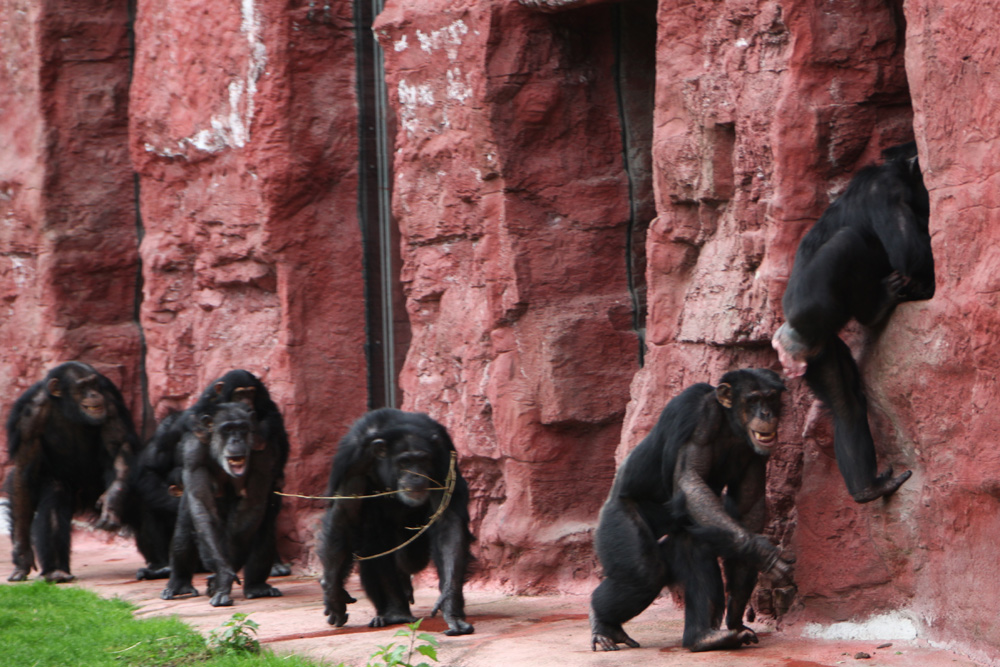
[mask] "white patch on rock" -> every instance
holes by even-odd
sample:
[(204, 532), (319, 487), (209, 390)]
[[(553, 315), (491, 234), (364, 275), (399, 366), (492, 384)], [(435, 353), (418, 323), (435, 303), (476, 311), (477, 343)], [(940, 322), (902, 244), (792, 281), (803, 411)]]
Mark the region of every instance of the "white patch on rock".
[(430, 84), (419, 84), (411, 87), (405, 80), (400, 80), (398, 87), (398, 95), (400, 107), (399, 116), (403, 128), (410, 134), (414, 133), (418, 127), (417, 110), (418, 106), (434, 107), (434, 95)]
[(472, 89), (465, 80), (461, 71), (459, 68), (452, 68), (446, 71), (447, 85), (446, 93), (448, 98), (459, 102), (463, 102), (467, 99), (472, 96)]
[(245, 79), (230, 81), (228, 85), (228, 112), (212, 116), (209, 122), (209, 128), (199, 130), (194, 135), (178, 140), (178, 151), (145, 144), (146, 151), (165, 157), (171, 158), (184, 156), (188, 148), (210, 153), (217, 153), (229, 148), (242, 148), (249, 143), (251, 136), (250, 129), (255, 110), (255, 100), (258, 82), (265, 72), (267, 57), (266, 47), (263, 41), (260, 16), (254, 0), (241, 0), (241, 32), (247, 37), (248, 57)]
[(408, 48), (407, 37), (405, 33), (400, 39), (393, 43), (393, 47), (395, 52), (402, 52)]
[(802, 633), (805, 637), (830, 640), (912, 640), (917, 638), (918, 631), (914, 621), (898, 611), (871, 617), (865, 621), (859, 622), (839, 622), (826, 626), (816, 623), (810, 623), (805, 626)]
[(438, 49), (444, 49), (451, 60), (457, 59), (458, 48), (461, 44), (461, 40), (469, 31), (468, 26), (460, 19), (443, 28), (426, 34), (417, 29), (416, 34), (422, 50), (428, 53)]

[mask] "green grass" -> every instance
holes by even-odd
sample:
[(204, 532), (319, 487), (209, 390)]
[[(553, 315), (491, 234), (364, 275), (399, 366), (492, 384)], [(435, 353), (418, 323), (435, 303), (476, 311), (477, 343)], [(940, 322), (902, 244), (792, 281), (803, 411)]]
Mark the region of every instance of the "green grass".
[(175, 618), (152, 618), (139, 620), (132, 617), (133, 605), (121, 600), (105, 600), (84, 589), (37, 582), (32, 584), (0, 585), (0, 667), (279, 667), (315, 667), (316, 663), (292, 656), (278, 657), (266, 649), (257, 653), (210, 645), (197, 631)]

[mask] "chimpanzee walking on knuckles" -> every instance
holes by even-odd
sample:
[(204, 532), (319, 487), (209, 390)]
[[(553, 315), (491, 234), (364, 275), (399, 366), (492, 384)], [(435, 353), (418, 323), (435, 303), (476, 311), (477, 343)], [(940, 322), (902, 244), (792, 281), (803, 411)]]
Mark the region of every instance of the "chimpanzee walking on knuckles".
[(183, 491), (171, 547), (169, 580), (161, 595), (163, 599), (198, 594), (191, 579), (200, 559), (214, 573), (209, 577), (208, 592), (211, 606), (230, 606), (232, 584), (239, 581), (236, 573), (242, 569), (244, 594), (247, 599), (280, 596), (280, 591), (266, 582), (275, 558), (275, 523), (280, 505), (271, 499), (281, 483), (287, 452), (262, 437), (255, 412), (242, 401), (212, 405), (207, 412), (194, 416), (194, 426), (185, 433), (180, 443), (183, 465)]
[[(440, 595), (430, 614), (441, 611), (448, 626), (447, 635), (473, 634), (474, 628), (465, 618), (463, 587), (470, 558), (471, 534), (469, 530), (468, 488), (456, 465), (453, 469), (453, 488), (450, 498), (446, 487), (455, 450), (446, 428), (427, 415), (382, 407), (360, 418), (340, 442), (332, 464), (327, 495), (334, 496), (325, 515), (319, 552), (323, 568), (324, 612), (332, 626), (342, 627), (348, 619), (346, 605), (355, 601), (345, 590), (344, 583), (358, 558), (362, 586), (377, 611), (369, 626), (379, 627), (416, 621), (409, 608), (413, 601), (411, 577), (433, 560), (438, 575)], [(414, 531), (426, 527), (418, 536)]]
[[(600, 513), (594, 544), (605, 576), (591, 597), (592, 649), (617, 650), (620, 643), (636, 649), (640, 645), (625, 632), (622, 624), (646, 609), (667, 585), (683, 590), (685, 617), (682, 645), (693, 651), (732, 649), (758, 641), (755, 633), (743, 624), (743, 615), (760, 571), (782, 585), (790, 582), (792, 566), (774, 545), (759, 533), (765, 526), (765, 467), (772, 446), (776, 443), (784, 385), (777, 374), (767, 369), (745, 369), (726, 372), (717, 388), (705, 383), (694, 384), (668, 403), (650, 434), (631, 452), (617, 472), (610, 494)], [(717, 562), (721, 556), (725, 573), (725, 585)], [(724, 611), (726, 629), (720, 629)]]
[(44, 379), (25, 391), (13, 405), (6, 425), (9, 457), (14, 464), (8, 479), (12, 516), (13, 570), (9, 581), (23, 581), (36, 565), (35, 554), (42, 579), (58, 583), (74, 580), (70, 566), (71, 519), (76, 512), (97, 509), (101, 512), (97, 524), (99, 528), (114, 529), (120, 525), (126, 491), (126, 478), (139, 443), (131, 416), (117, 387), (106, 377), (87, 364), (73, 361), (64, 363), (50, 370)]

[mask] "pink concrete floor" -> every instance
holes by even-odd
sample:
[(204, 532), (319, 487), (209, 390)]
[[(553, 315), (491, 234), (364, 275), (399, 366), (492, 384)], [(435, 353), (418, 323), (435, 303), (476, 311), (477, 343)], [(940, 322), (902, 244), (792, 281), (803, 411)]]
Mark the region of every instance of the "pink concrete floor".
[[(775, 632), (762, 625), (755, 625), (761, 643), (735, 651), (693, 654), (679, 648), (684, 615), (664, 596), (625, 628), (643, 647), (610, 653), (590, 651), (587, 595), (517, 597), (470, 586), (466, 591), (468, 620), (477, 628), (473, 635), (450, 637), (440, 634), (446, 627), (441, 618), (425, 619), (422, 629), (436, 634), (440, 638), (439, 664), (458, 667), (506, 667), (556, 665), (619, 667), (634, 665), (704, 665), (714, 667), (808, 667), (841, 665), (878, 666), (964, 667), (978, 664), (953, 652), (931, 648), (923, 641), (893, 641), (890, 647), (877, 648), (886, 641), (833, 641), (802, 638), (795, 630)], [(359, 601), (350, 606), (348, 626), (337, 630), (326, 624), (318, 575), (297, 573), (270, 581), (285, 594), (279, 598), (244, 600), (241, 591), (235, 591), (233, 608), (212, 608), (205, 596), (166, 602), (159, 597), (164, 581), (136, 581), (133, 574), (143, 563), (132, 542), (103, 533), (75, 530), (71, 563), (77, 584), (106, 597), (119, 597), (137, 605), (137, 618), (175, 614), (204, 633), (221, 626), (235, 612), (249, 613), (260, 626), (258, 638), (276, 652), (302, 654), (329, 665), (363, 666), (376, 646), (400, 640), (393, 636), (397, 628), (370, 629), (366, 626), (374, 611), (361, 590), (355, 574), (347, 587)], [(436, 591), (428, 588), (417, 589), (414, 615), (427, 614), (436, 599)], [(9, 537), (0, 536), (0, 581), (5, 581), (11, 570)], [(205, 592), (204, 575), (195, 578), (196, 587)], [(854, 658), (860, 651), (870, 654), (870, 659)]]

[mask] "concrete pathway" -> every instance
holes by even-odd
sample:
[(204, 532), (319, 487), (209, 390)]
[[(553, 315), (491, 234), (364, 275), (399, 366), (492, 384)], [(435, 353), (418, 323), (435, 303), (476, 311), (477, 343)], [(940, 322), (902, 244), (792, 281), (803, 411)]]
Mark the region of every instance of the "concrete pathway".
[[(516, 597), (474, 587), (466, 589), (468, 619), (476, 628), (475, 634), (454, 638), (441, 634), (446, 627), (440, 617), (425, 620), (421, 629), (440, 636), (439, 665), (459, 667), (517, 667), (524, 666), (623, 667), (639, 665), (734, 667), (810, 667), (838, 665), (932, 667), (970, 667), (978, 663), (951, 652), (930, 647), (924, 642), (891, 640), (835, 641), (802, 638), (796, 631), (770, 632), (765, 626), (755, 625), (761, 643), (736, 651), (693, 654), (679, 648), (684, 614), (664, 596), (625, 628), (643, 647), (606, 653), (590, 651), (587, 596)], [(136, 581), (133, 574), (144, 563), (131, 542), (103, 533), (78, 530), (74, 532), (71, 564), (79, 585), (106, 597), (118, 597), (136, 604), (138, 618), (174, 614), (207, 634), (238, 612), (249, 613), (260, 626), (258, 638), (277, 653), (303, 654), (329, 665), (364, 666), (376, 646), (401, 640), (393, 636), (398, 628), (367, 628), (374, 609), (364, 597), (355, 574), (347, 586), (358, 602), (350, 606), (348, 626), (336, 630), (325, 622), (318, 576), (296, 574), (270, 580), (285, 596), (247, 601), (234, 589), (234, 607), (213, 609), (205, 596), (173, 601), (160, 600), (163, 581)], [(415, 615), (427, 614), (437, 597), (435, 589), (423, 588), (416, 590)], [(0, 580), (5, 584), (11, 570), (9, 537), (0, 536)], [(204, 594), (204, 575), (195, 578), (196, 587)], [(858, 653), (867, 653), (871, 658), (855, 658)]]

